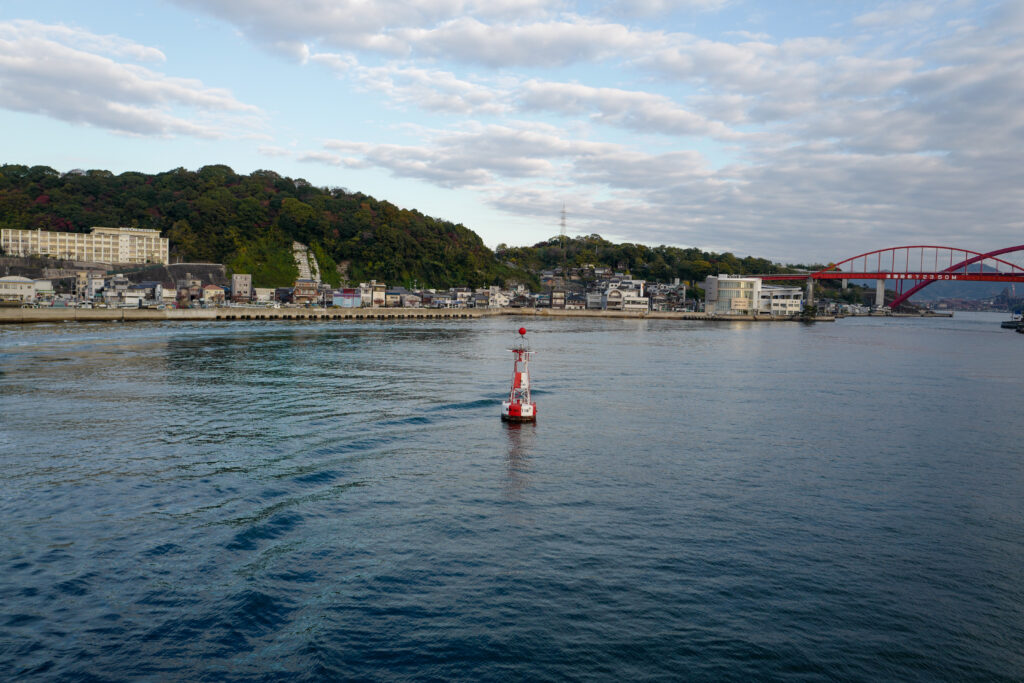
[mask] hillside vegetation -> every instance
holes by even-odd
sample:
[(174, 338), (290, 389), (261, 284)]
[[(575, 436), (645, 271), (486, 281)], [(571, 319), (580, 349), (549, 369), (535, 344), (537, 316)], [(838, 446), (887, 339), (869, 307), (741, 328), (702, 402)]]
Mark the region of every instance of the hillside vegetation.
[(793, 268), (782, 267), (766, 259), (749, 256), (740, 258), (730, 253), (718, 254), (694, 248), (682, 248), (662, 245), (655, 247), (631, 243), (615, 244), (597, 235), (561, 238), (556, 237), (529, 247), (510, 247), (503, 244), (497, 246), (497, 257), (511, 267), (521, 268), (533, 272), (565, 266), (570, 269), (589, 265), (607, 267), (630, 274), (640, 279), (668, 282), (675, 278), (685, 281), (703, 281), (708, 275), (727, 274), (760, 274), (792, 272)]
[(537, 289), (539, 271), (561, 267), (602, 266), (630, 273), (636, 278), (668, 282), (675, 278), (701, 282), (707, 275), (787, 272), (766, 259), (708, 252), (693, 248), (613, 243), (597, 235), (552, 239), (530, 246), (499, 246), (496, 253), (487, 248), (477, 234), (463, 226), (401, 208), (366, 195), (339, 188), (323, 188), (264, 169), (243, 176), (224, 165), (205, 166), (194, 172), (180, 168), (157, 174), (127, 172), (118, 175), (102, 170), (60, 172), (45, 166), (0, 165), (0, 228), (87, 232), (92, 226), (125, 226), (156, 229), (169, 238), (172, 261), (225, 263), (232, 272), (252, 273), (255, 287), (292, 285), (298, 273), (290, 247), (294, 240), (308, 245), (318, 261), (323, 280), (337, 287), (343, 278), (352, 284), (374, 278), (392, 285), (439, 287), (523, 283)]
[(132, 172), (117, 175), (103, 170), (60, 172), (43, 166), (0, 165), (0, 228), (87, 232), (91, 226), (127, 226), (160, 230), (170, 240), (172, 260), (225, 263), (232, 271), (252, 273), (255, 286), (282, 286), (292, 284), (297, 274), (290, 247), (293, 240), (308, 244), (318, 260), (324, 280), (337, 285), (340, 279), (336, 264), (345, 264), (349, 282), (375, 278), (391, 284), (442, 287), (458, 285), (481, 286), (511, 282), (535, 283), (534, 276), (499, 263), (477, 234), (463, 226), (404, 209), (360, 193), (337, 188), (321, 188), (265, 170), (242, 176), (224, 165), (206, 166), (195, 172), (180, 168), (154, 175)]

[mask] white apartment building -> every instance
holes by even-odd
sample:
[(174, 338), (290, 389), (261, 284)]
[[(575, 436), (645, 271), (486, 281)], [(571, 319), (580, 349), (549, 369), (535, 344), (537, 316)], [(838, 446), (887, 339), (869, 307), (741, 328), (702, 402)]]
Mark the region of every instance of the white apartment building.
[(717, 276), (709, 276), (704, 283), (705, 297), (705, 311), (709, 314), (751, 314), (758, 311), (762, 282), (760, 278), (721, 274)]
[(169, 241), (156, 230), (120, 227), (92, 227), (91, 233), (53, 232), (36, 230), (0, 229), (0, 245), (8, 255), (17, 256), (41, 255), (72, 260), (105, 263), (169, 263)]

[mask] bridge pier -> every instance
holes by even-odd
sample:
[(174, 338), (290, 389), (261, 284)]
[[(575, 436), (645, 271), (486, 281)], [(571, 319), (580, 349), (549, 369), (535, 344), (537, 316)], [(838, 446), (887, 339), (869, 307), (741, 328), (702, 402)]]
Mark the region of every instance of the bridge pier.
[(882, 308), (885, 304), (885, 279), (876, 279), (875, 300), (874, 304), (876, 308)]
[(808, 277), (806, 285), (806, 305), (813, 305), (815, 301), (814, 296), (814, 281), (812, 277)]

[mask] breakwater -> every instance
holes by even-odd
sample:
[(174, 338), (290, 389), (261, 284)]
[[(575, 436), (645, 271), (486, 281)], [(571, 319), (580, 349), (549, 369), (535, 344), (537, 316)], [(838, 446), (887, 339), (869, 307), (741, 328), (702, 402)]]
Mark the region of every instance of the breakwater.
[[(195, 321), (272, 320), (320, 321), (325, 320), (464, 319), (505, 315), (543, 317), (660, 319), (718, 321), (792, 321), (792, 318), (744, 315), (710, 315), (700, 312), (651, 312), (539, 309), (434, 309), (412, 308), (370, 308), (350, 309), (226, 307), (209, 309), (127, 309), (27, 308), (0, 308), (0, 324), (72, 322)], [(829, 322), (836, 320), (831, 316), (820, 316), (815, 320)]]

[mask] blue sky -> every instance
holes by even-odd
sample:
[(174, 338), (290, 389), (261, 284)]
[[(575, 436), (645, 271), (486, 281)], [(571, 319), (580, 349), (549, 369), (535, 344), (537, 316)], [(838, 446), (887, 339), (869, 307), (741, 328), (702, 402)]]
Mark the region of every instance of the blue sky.
[(1024, 243), (1024, 5), (1020, 2), (751, 2), (739, 0), (606, 0), (552, 3), (545, 0), (178, 0), (84, 3), (7, 0), (0, 5), (0, 125), (5, 132), (2, 162), (49, 165), (60, 171), (95, 168), (152, 172), (222, 163), (244, 173), (263, 168), (321, 185), (359, 191), (471, 227), (489, 244), (528, 244), (555, 235), (564, 202), (570, 234), (599, 233), (612, 240), (697, 247), (790, 262), (833, 261), (888, 245), (935, 244), (986, 250)]

